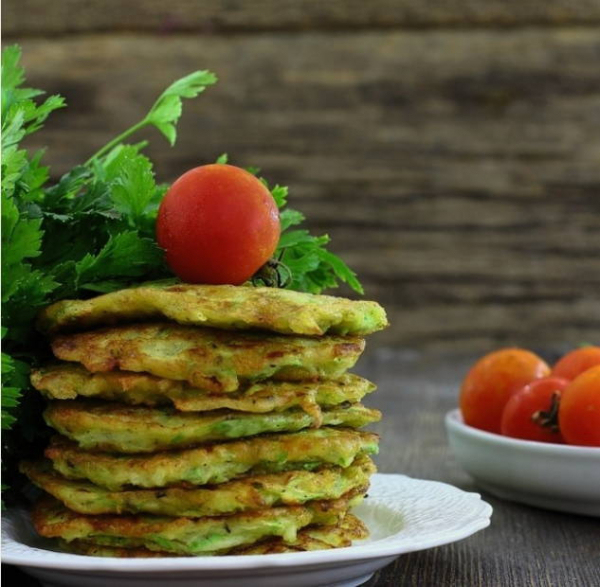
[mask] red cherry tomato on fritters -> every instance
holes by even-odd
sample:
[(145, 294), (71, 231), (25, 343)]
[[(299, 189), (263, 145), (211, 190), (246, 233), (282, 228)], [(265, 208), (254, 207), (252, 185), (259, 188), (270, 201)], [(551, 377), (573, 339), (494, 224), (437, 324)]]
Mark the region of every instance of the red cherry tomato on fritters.
[(496, 433), (500, 433), (500, 427), (503, 410), (512, 394), (534, 380), (547, 376), (550, 370), (548, 366), (542, 359), (532, 352), (517, 348), (506, 348), (486, 355), (471, 368), (462, 384), (459, 403), (465, 423), (474, 427)]
[(554, 366), (552, 370), (552, 375), (572, 380), (585, 371), (595, 366), (600, 365), (600, 347), (590, 345), (573, 350), (562, 357)]
[(501, 434), (515, 438), (543, 442), (560, 443), (564, 442), (558, 427), (558, 413), (561, 393), (569, 383), (569, 380), (553, 377), (537, 379), (513, 394), (508, 401), (504, 409), (501, 422)]
[(567, 386), (562, 395), (559, 412), (559, 425), (563, 436), (567, 444), (600, 447), (600, 366), (596, 366), (582, 373)]
[(223, 284), (239, 285), (249, 279), (273, 254), (279, 241), (280, 231), (278, 208), (268, 189), (255, 176), (238, 167), (222, 164), (212, 164), (191, 169), (174, 182), (161, 203), (156, 226), (158, 244), (166, 251), (166, 260), (171, 269), (183, 280), (190, 283)]

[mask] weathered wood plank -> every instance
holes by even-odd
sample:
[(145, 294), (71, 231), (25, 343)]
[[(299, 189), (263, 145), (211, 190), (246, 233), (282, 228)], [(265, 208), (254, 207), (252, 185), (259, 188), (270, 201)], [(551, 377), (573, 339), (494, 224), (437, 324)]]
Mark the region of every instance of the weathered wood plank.
[(481, 3), (470, 0), (378, 0), (245, 0), (202, 0), (145, 0), (141, 1), (103, 0), (56, 0), (50, 4), (44, 0), (4, 0), (3, 35), (50, 35), (62, 33), (136, 31), (171, 33), (184, 31), (210, 33), (225, 31), (345, 29), (406, 27), (410, 28), (470, 26), (499, 27), (564, 24), (569, 23), (588, 25), (600, 22), (600, 4), (595, 0), (546, 0), (487, 0)]
[(71, 106), (54, 117), (33, 146), (50, 145), (47, 159), (58, 173), (87, 158), (97, 147), (141, 117), (160, 90), (174, 78), (198, 67), (217, 71), (222, 81), (186, 107), (177, 147), (170, 150), (156, 135), (150, 151), (160, 178), (167, 180), (228, 150), (235, 164), (262, 166), (267, 177), (292, 187), (292, 204), (307, 213), (312, 228), (332, 234), (333, 248), (348, 260), (364, 280), (369, 294), (388, 305), (395, 327), (376, 337), (376, 343), (470, 345), (506, 342), (532, 344), (562, 340), (574, 343), (600, 340), (600, 315), (596, 308), (600, 283), (600, 105), (600, 30), (573, 28), (553, 30), (349, 33), (218, 37), (143, 37), (127, 35), (23, 41), (26, 63), (32, 84), (65, 94)]

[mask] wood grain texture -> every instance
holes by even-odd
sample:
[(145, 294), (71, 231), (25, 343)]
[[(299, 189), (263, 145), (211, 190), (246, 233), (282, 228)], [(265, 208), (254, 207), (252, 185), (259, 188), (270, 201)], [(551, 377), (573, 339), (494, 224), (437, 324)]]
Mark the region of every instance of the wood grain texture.
[(600, 68), (600, 35), (597, 29), (568, 28), (552, 30), (478, 31), (264, 34), (227, 37), (153, 37), (129, 35), (96, 36), (24, 41), (25, 62), (32, 85), (66, 95), (70, 108), (55, 115), (44, 131), (33, 137), (32, 146), (49, 145), (47, 159), (56, 174), (86, 159), (94, 150), (143, 115), (155, 96), (174, 78), (200, 67), (217, 71), (221, 82), (194, 102), (187, 102), (176, 149), (169, 149), (155, 133), (150, 151), (160, 179), (169, 181), (190, 167), (214, 160), (223, 150), (230, 153), (233, 164), (260, 165), (271, 180), (291, 186), (291, 202), (309, 216), (311, 228), (331, 234), (334, 248), (363, 278), (368, 296), (380, 300), (389, 310), (393, 327), (377, 337), (376, 344), (490, 346), (510, 343), (532, 345), (553, 341), (578, 342), (600, 340), (598, 297), (600, 286)]
[(3, 34), (8, 35), (48, 35), (102, 31), (189, 32), (215, 33), (226, 31), (242, 31), (389, 28), (398, 27), (414, 28), (431, 27), (503, 27), (568, 24), (588, 25), (600, 23), (600, 4), (595, 0), (488, 0), (481, 2), (470, 0), (364, 0), (224, 0), (146, 0), (142, 2), (117, 0), (55, 0), (50, 4), (45, 0), (4, 0)]
[[(500, 500), (484, 493), (483, 498), (495, 507), (491, 526), (467, 539), (450, 545), (401, 556), (366, 583), (364, 587), (566, 587), (586, 587), (600, 584), (600, 566), (597, 559), (600, 534), (598, 519), (564, 514), (533, 508)], [(369, 397), (368, 404), (384, 411), (384, 420), (372, 428), (382, 435), (380, 453), (377, 458), (380, 471), (386, 473), (402, 473), (413, 477), (436, 480), (453, 484), (467, 491), (480, 491), (458, 466), (448, 448), (443, 426), (444, 413), (456, 406), (458, 386), (467, 369), (478, 356), (472, 354), (456, 353), (428, 353), (382, 349), (371, 353), (369, 347), (357, 370), (379, 384), (379, 389)], [(3, 567), (3, 576), (11, 586), (39, 587), (39, 583), (10, 567)], [(559, 354), (553, 350), (541, 353), (548, 360), (554, 360)]]

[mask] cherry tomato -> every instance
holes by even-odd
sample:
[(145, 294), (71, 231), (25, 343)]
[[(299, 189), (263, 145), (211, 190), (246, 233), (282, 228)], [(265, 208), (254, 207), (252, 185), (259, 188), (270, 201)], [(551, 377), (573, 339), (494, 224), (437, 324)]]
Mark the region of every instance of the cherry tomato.
[(553, 375), (571, 380), (576, 378), (580, 374), (593, 367), (600, 364), (600, 347), (596, 346), (586, 346), (574, 350), (563, 356), (554, 366), (552, 370)]
[(174, 182), (160, 205), (156, 227), (158, 244), (166, 250), (166, 259), (169, 266), (182, 280), (192, 283), (223, 284), (242, 284), (267, 262), (274, 252), (280, 236), (280, 226), (277, 206), (269, 191), (255, 176), (238, 167), (222, 164), (212, 164), (191, 169)]
[(487, 354), (475, 364), (468, 373), (462, 384), (459, 403), (465, 423), (474, 427), (492, 432), (500, 433), (501, 416), (505, 406), (512, 394), (534, 380), (547, 376), (550, 370), (548, 366), (540, 357), (529, 351), (517, 348), (507, 348)]
[(515, 438), (544, 442), (560, 443), (564, 442), (558, 428), (558, 412), (561, 393), (569, 383), (568, 380), (555, 377), (549, 377), (536, 380), (517, 391), (510, 397), (504, 409), (501, 422), (501, 434)]
[(567, 386), (562, 395), (559, 412), (559, 425), (565, 441), (569, 444), (600, 447), (600, 365), (587, 370), (575, 379)]

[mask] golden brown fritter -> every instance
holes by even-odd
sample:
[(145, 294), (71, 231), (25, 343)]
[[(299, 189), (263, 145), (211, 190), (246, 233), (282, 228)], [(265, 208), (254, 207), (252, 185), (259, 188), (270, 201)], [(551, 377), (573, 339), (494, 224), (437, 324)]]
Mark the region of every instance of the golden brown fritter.
[(385, 312), (379, 304), (369, 301), (353, 301), (339, 297), (316, 295), (275, 288), (222, 285), (200, 285), (179, 284), (170, 286), (148, 285), (118, 291), (86, 300), (64, 300), (49, 306), (39, 315), (38, 326), (42, 331), (53, 334), (60, 332), (81, 331), (97, 327), (146, 320), (169, 320), (186, 325), (205, 326), (229, 330), (259, 329), (287, 334), (320, 335), (327, 333), (365, 335), (384, 328), (388, 325)]
[(245, 385), (236, 393), (213, 393), (190, 386), (187, 382), (164, 379), (145, 373), (117, 371), (91, 373), (80, 365), (72, 363), (56, 363), (42, 368), (34, 369), (31, 376), (32, 385), (49, 399), (65, 400), (86, 397), (115, 401), (130, 405), (143, 405), (151, 407), (173, 404), (180, 411), (208, 411), (224, 409), (256, 413), (279, 411), (298, 406), (315, 417), (319, 417), (320, 407), (331, 407), (347, 402), (357, 402), (377, 388), (374, 384), (359, 376), (347, 373), (336, 379), (312, 381), (282, 382), (269, 380)]
[(254, 474), (273, 473), (297, 469), (312, 470), (324, 465), (349, 466), (357, 455), (376, 454), (378, 449), (378, 435), (354, 430), (324, 427), (289, 434), (259, 436), (243, 440), (216, 444), (190, 449), (168, 451), (146, 455), (130, 455), (92, 452), (80, 449), (74, 443), (61, 439), (55, 439), (45, 453), (59, 473), (70, 479), (86, 479), (97, 485), (113, 490), (119, 490), (128, 486), (154, 488), (185, 484), (189, 486), (222, 483), (250, 473)]
[(183, 448), (218, 441), (249, 437), (267, 433), (294, 432), (305, 428), (318, 427), (322, 423), (326, 425), (359, 428), (380, 419), (381, 413), (377, 410), (369, 409), (360, 404), (349, 404), (326, 409), (316, 418), (302, 410), (296, 409), (273, 413), (246, 413), (227, 410), (220, 410), (207, 413), (179, 412), (171, 408), (152, 408), (86, 400), (51, 401), (44, 413), (46, 423), (68, 438), (77, 442), (81, 448), (123, 453), (138, 453)]
[(283, 506), (224, 516), (196, 518), (174, 517), (147, 515), (82, 515), (67, 509), (58, 501), (48, 496), (38, 501), (32, 512), (32, 518), (35, 529), (41, 536), (66, 540), (91, 540), (100, 545), (124, 547), (142, 547), (152, 550), (187, 555), (199, 555), (256, 543), (271, 537), (280, 537), (286, 542), (294, 542), (300, 529), (313, 524), (334, 525), (340, 522), (350, 507), (361, 500), (366, 488), (360, 488), (336, 500), (308, 502), (300, 506)]
[(281, 539), (270, 540), (246, 547), (241, 547), (225, 554), (232, 554), (248, 555), (257, 554), (273, 554), (338, 548), (351, 546), (352, 541), (366, 539), (369, 535), (369, 531), (363, 522), (351, 513), (347, 514), (337, 526), (310, 526), (298, 532), (298, 540), (291, 544), (287, 544)]
[(178, 487), (158, 489), (124, 489), (120, 491), (111, 491), (86, 481), (70, 480), (53, 471), (50, 461), (26, 462), (21, 463), (20, 470), (39, 487), (60, 501), (71, 510), (83, 514), (131, 514), (146, 513), (159, 515), (194, 517), (223, 515), (284, 505), (300, 505), (308, 501), (337, 499), (352, 490), (368, 486), (370, 476), (376, 471), (375, 466), (368, 456), (359, 456), (348, 468), (334, 467), (321, 467), (315, 471), (297, 470), (273, 474), (251, 475), (223, 484), (188, 488)]
[(353, 366), (364, 349), (364, 339), (334, 336), (319, 338), (229, 332), (167, 324), (143, 324), (103, 329), (85, 333), (59, 336), (52, 341), (52, 350), (59, 359), (82, 363), (91, 372), (111, 371), (117, 369), (139, 372), (148, 372), (159, 377), (187, 381), (193, 386), (216, 392), (235, 392), (243, 382), (254, 382), (271, 378), (282, 381), (314, 380), (339, 377)]
[[(296, 540), (290, 543), (286, 543), (280, 538), (268, 539), (252, 545), (219, 552), (215, 555), (244, 555), (275, 554), (319, 550), (351, 546), (353, 540), (359, 540), (367, 538), (369, 534), (365, 525), (353, 514), (348, 513), (338, 525), (323, 525), (309, 526), (299, 531)], [(97, 545), (90, 541), (80, 540), (75, 540), (68, 542), (61, 540), (60, 545), (65, 551), (80, 555), (125, 558), (150, 558), (171, 557), (175, 555), (162, 551), (152, 551), (142, 547), (132, 548), (116, 547)], [(205, 555), (213, 553), (202, 553)]]
[(187, 556), (185, 555), (176, 555), (161, 551), (152, 551), (142, 547), (132, 548), (128, 548), (120, 546), (111, 546), (99, 545), (89, 540), (74, 540), (68, 542), (59, 538), (58, 543), (62, 551), (69, 553), (86, 556), (113, 558), (160, 558), (180, 556)]

